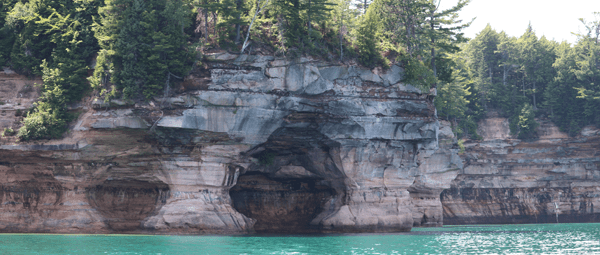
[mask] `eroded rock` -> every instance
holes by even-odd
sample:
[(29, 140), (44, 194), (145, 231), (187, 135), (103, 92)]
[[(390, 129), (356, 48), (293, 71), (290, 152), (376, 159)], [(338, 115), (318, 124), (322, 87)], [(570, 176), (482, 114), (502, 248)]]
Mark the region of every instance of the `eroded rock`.
[(597, 185), (600, 180), (600, 156), (598, 152), (599, 137), (593, 134), (598, 130), (592, 127), (586, 127), (580, 135), (573, 137), (561, 132), (549, 120), (538, 120), (541, 124), (538, 130), (538, 139), (525, 141), (518, 140), (509, 134), (508, 119), (493, 117), (478, 123), (484, 141), (465, 141), (466, 152), (461, 156), (465, 162), (456, 179), (452, 181), (450, 188), (442, 192), (441, 197), (444, 215), (444, 224), (491, 224), (593, 222), (600, 222), (600, 190)]
[(185, 94), (157, 98), (152, 102), (134, 104), (130, 102), (89, 99), (81, 103), (82, 114), (64, 138), (59, 140), (0, 145), (0, 166), (6, 166), (6, 180), (0, 180), (9, 192), (0, 208), (0, 227), (13, 232), (44, 232), (99, 233), (120, 232), (143, 233), (215, 233), (290, 232), (294, 229), (306, 232), (380, 232), (409, 231), (413, 225), (438, 226), (443, 221), (439, 193), (450, 184), (462, 167), (450, 132), (440, 132), (432, 100), (415, 87), (401, 83), (403, 69), (394, 65), (388, 70), (370, 70), (355, 66), (343, 66), (302, 58), (294, 61), (265, 56), (223, 54), (207, 56), (207, 69), (195, 70), (174, 90)]

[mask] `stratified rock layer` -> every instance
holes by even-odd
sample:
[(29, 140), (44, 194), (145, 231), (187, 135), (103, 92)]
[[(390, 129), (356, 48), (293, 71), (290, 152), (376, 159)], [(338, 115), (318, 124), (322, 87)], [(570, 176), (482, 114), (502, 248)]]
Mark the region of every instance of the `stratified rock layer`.
[(431, 97), (412, 86), (401, 83), (403, 69), (395, 65), (385, 71), (325, 63), (303, 58), (295, 60), (278, 59), (268, 56), (233, 55), (225, 53), (212, 55), (177, 87), (173, 88), (178, 94), (157, 98), (154, 102), (139, 104), (117, 100), (107, 103), (97, 99), (87, 99), (71, 108), (82, 112), (63, 140), (23, 143), (15, 143), (15, 138), (3, 138), (0, 147), (0, 184), (2, 188), (0, 208), (0, 231), (25, 232), (105, 233), (109, 232), (158, 233), (336, 232), (379, 232), (408, 231), (413, 225), (438, 226), (443, 222), (439, 194), (456, 176), (463, 165), (452, 147), (453, 135), (448, 129), (440, 131)]
[(577, 137), (569, 137), (548, 121), (542, 121), (538, 131), (539, 139), (524, 141), (510, 138), (507, 119), (499, 118), (488, 118), (479, 124), (479, 133), (483, 135), (484, 141), (470, 141), (465, 143), (466, 151), (462, 156), (466, 162), (464, 168), (453, 182), (451, 188), (442, 192), (441, 197), (444, 210), (444, 224), (478, 224), (539, 223), (600, 222), (600, 143), (599, 130), (588, 126)]

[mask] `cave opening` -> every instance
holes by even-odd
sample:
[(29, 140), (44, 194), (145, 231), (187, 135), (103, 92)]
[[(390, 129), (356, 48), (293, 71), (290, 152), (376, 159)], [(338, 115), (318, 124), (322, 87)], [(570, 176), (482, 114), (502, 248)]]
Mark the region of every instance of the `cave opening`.
[(104, 180), (106, 181), (85, 190), (90, 205), (94, 208), (106, 219), (106, 223), (111, 230), (122, 232), (138, 230), (141, 226), (141, 222), (146, 218), (159, 210), (161, 206), (165, 204), (169, 194), (169, 189), (168, 185), (162, 182), (152, 182), (136, 180)]
[(277, 129), (267, 141), (247, 152), (248, 156), (254, 158), (254, 163), (242, 171), (235, 185), (230, 190), (233, 206), (238, 212), (256, 220), (254, 230), (258, 233), (319, 233), (322, 229), (319, 223), (319, 218), (335, 209), (332, 202), (343, 197), (345, 193), (343, 181), (345, 177), (340, 170), (341, 164), (339, 157), (339, 143), (333, 141), (316, 130), (308, 128), (288, 128)]
[(329, 187), (323, 180), (308, 178), (302, 178), (282, 179), (270, 178), (267, 174), (255, 172), (239, 176), (237, 184), (229, 191), (232, 199), (234, 208), (239, 212), (257, 221), (253, 229), (258, 233), (315, 233), (320, 232), (319, 226), (311, 225), (311, 221), (317, 217), (317, 215), (323, 211), (323, 207), (335, 193), (335, 190)]

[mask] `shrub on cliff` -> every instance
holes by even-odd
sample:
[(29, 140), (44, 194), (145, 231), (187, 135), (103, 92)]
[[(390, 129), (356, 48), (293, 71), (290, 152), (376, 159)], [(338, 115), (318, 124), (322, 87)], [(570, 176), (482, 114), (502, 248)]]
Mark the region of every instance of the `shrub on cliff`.
[(83, 75), (73, 75), (73, 72), (83, 72), (84, 68), (76, 64), (72, 65), (59, 65), (59, 67), (52, 68), (44, 61), (41, 66), (43, 71), (43, 78), (42, 94), (38, 102), (35, 103), (35, 108), (31, 110), (23, 120), (23, 125), (19, 130), (17, 135), (20, 140), (24, 140), (54, 138), (60, 138), (67, 128), (67, 124), (70, 120), (66, 104), (69, 102), (80, 99), (81, 95), (73, 94), (77, 92), (83, 92), (83, 88), (78, 88), (77, 85), (81, 79), (85, 79)]
[(12, 128), (8, 127), (10, 128), (5, 128), (0, 135), (3, 137), (9, 136), (13, 136), (15, 133), (15, 132)]
[(19, 130), (17, 135), (20, 140), (43, 139), (60, 138), (67, 128), (67, 117), (65, 102), (62, 89), (57, 87), (53, 90), (44, 92), (41, 101), (36, 103), (36, 108), (28, 114), (23, 121), (23, 125)]
[(539, 125), (535, 120), (535, 115), (532, 105), (526, 104), (521, 108), (521, 112), (518, 118), (518, 127), (519, 129), (518, 138), (523, 139), (532, 138), (536, 136), (536, 129)]
[[(14, 3), (9, 13), (0, 13), (0, 16), (6, 16), (6, 25), (1, 29), (0, 34), (4, 33), (8, 29), (14, 38), (10, 40), (4, 38), (0, 39), (2, 46), (8, 45), (12, 41), (10, 54), (7, 59), (2, 59), (0, 62), (9, 63), (14, 69), (23, 74), (32, 75), (42, 75), (44, 82), (42, 89), (42, 95), (36, 104), (36, 108), (27, 115), (23, 121), (23, 126), (18, 133), (19, 138), (23, 140), (60, 137), (66, 128), (68, 117), (66, 109), (66, 104), (80, 99), (89, 86), (86, 81), (88, 64), (97, 50), (97, 43), (90, 28), (98, 7), (102, 4), (103, 0), (66, 1), (32, 0), (30, 1), (3, 1), (2, 5)], [(7, 57), (7, 51), (3, 49), (0, 53), (0, 58)]]

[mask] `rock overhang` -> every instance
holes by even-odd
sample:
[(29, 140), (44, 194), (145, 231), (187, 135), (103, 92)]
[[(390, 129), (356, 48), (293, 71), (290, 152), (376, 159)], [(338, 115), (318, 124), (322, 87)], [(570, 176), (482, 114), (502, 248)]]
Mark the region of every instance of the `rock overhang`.
[[(438, 124), (432, 100), (416, 88), (401, 82), (403, 69), (395, 64), (388, 70), (370, 70), (351, 65), (347, 66), (331, 64), (305, 58), (293, 61), (266, 56), (230, 55), (216, 56), (219, 61), (206, 61), (207, 70), (196, 70), (185, 80), (198, 85), (195, 90), (184, 89), (184, 94), (160, 98), (148, 105), (118, 104), (118, 109), (111, 108), (113, 104), (99, 105), (81, 116), (74, 130), (75, 137), (84, 137), (69, 147), (62, 145), (41, 148), (49, 151), (69, 149), (73, 155), (52, 155), (64, 161), (119, 161), (119, 166), (100, 164), (86, 167), (94, 170), (81, 175), (82, 180), (92, 180), (77, 185), (95, 187), (112, 178), (110, 183), (147, 182), (169, 189), (159, 195), (166, 196), (140, 223), (135, 231), (153, 231), (159, 233), (235, 233), (252, 231), (255, 221), (239, 213), (234, 209), (228, 192), (243, 175), (255, 172), (284, 182), (299, 180), (330, 190), (320, 203), (320, 211), (311, 212), (312, 218), (307, 224), (324, 231), (407, 231), (424, 214), (432, 223), (441, 221), (434, 212), (442, 206), (422, 204), (409, 195), (409, 187), (413, 192), (445, 185), (444, 181), (452, 176), (451, 165), (436, 159)], [(257, 154), (260, 148), (265, 151), (276, 151), (273, 168), (261, 166)], [(32, 147), (18, 147), (24, 150), (38, 150)], [(64, 182), (71, 180), (66, 176), (58, 177)], [(134, 136), (126, 130), (139, 130)], [(448, 149), (440, 154), (456, 153)], [(425, 171), (425, 165), (434, 170)], [(103, 214), (95, 214), (99, 220)]]

